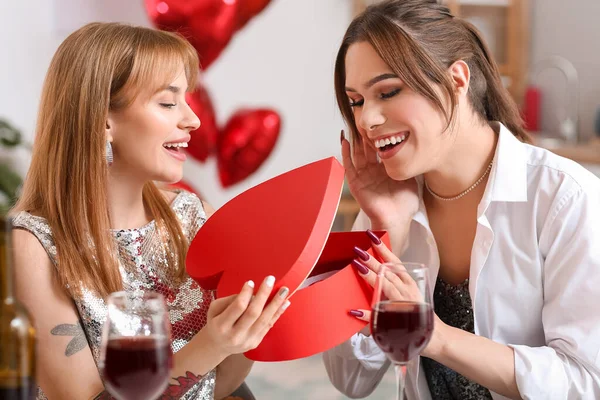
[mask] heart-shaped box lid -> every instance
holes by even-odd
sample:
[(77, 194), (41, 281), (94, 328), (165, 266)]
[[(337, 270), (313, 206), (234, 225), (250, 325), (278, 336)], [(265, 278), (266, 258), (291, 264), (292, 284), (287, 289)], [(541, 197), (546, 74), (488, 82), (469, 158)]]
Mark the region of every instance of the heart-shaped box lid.
[(199, 230), (189, 247), (186, 264), (188, 274), (205, 289), (216, 290), (219, 298), (238, 293), (245, 282), (251, 279), (259, 285), (268, 274), (276, 277), (276, 287), (287, 286), (291, 292), (295, 291), (308, 276), (319, 258), (330, 232), (341, 194), (344, 177), (344, 169), (335, 158), (331, 157), (298, 168), (268, 180), (240, 194), (218, 209)]
[[(239, 293), (245, 282), (252, 280), (258, 285), (270, 274), (277, 279), (271, 296), (282, 286), (289, 287), (291, 304), (256, 349), (245, 353), (248, 358), (258, 361), (283, 361), (309, 356), (326, 350), (344, 341), (364, 327), (366, 323), (348, 315), (348, 310), (369, 308), (372, 290), (349, 263), (355, 257), (352, 248), (357, 245), (371, 253), (369, 238), (362, 232), (330, 232), (340, 199), (344, 177), (344, 169), (335, 158), (327, 158), (298, 168), (268, 180), (235, 197), (216, 211), (200, 229), (190, 245), (186, 261), (187, 273), (205, 289), (216, 290), (219, 298)], [(387, 233), (377, 232), (384, 242), (388, 242)]]

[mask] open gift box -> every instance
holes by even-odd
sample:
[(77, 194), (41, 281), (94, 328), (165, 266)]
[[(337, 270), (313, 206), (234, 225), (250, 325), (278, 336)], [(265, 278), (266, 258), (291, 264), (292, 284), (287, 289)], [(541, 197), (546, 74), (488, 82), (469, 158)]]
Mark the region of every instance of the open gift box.
[[(366, 326), (366, 322), (361, 321), (347, 314), (350, 309), (369, 309), (373, 291), (350, 263), (356, 257), (352, 247), (357, 246), (372, 254), (371, 243), (364, 232), (330, 232), (341, 195), (345, 172), (338, 161), (332, 157), (303, 166), (266, 181), (238, 195), (216, 211), (205, 223), (191, 243), (186, 260), (187, 273), (205, 289), (216, 290), (217, 299), (238, 293), (246, 281), (253, 280), (258, 286), (269, 274), (276, 277), (273, 295), (284, 285), (290, 289), (290, 305), (257, 348), (246, 353), (247, 358), (257, 361), (284, 361), (310, 356), (327, 350), (341, 343)], [(389, 241), (386, 232), (374, 232), (388, 245)]]

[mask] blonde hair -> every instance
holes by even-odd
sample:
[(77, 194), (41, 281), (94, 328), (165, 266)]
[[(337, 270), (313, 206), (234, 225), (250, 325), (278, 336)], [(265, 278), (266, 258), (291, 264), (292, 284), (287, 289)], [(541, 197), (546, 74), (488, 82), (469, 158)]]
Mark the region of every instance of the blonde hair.
[[(198, 57), (193, 47), (184, 39), (173, 33), (115, 23), (91, 23), (74, 32), (60, 45), (49, 66), (42, 93), (32, 159), (20, 199), (15, 207), (15, 211), (27, 210), (46, 218), (52, 230), (58, 257), (57, 280), (73, 296), (80, 295), (82, 286), (103, 296), (123, 288), (117, 260), (115, 244), (111, 235), (107, 194), (108, 168), (105, 157), (106, 136), (105, 129), (109, 111), (117, 111), (128, 107), (142, 91), (154, 87), (158, 90), (173, 80), (183, 62), (189, 87), (193, 88), (198, 71)], [(148, 182), (143, 189), (143, 202), (155, 220), (158, 230), (169, 234), (169, 264), (179, 266), (173, 275), (180, 281), (185, 275), (185, 257), (188, 245), (177, 218), (155, 183)]]

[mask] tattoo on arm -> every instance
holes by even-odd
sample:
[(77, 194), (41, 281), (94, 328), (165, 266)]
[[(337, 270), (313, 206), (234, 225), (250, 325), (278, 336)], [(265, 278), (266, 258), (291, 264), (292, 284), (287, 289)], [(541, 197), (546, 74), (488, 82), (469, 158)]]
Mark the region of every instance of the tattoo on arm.
[[(176, 378), (174, 378), (177, 382), (177, 384), (170, 384), (158, 400), (173, 400), (182, 398), (192, 387), (202, 380), (203, 375), (196, 375), (188, 371), (187, 371), (185, 376)], [(92, 399), (94, 400), (115, 400), (108, 392), (104, 391)]]
[(68, 357), (80, 351), (86, 347), (88, 343), (86, 338), (85, 333), (80, 323), (78, 322), (75, 324), (62, 324), (57, 326), (51, 330), (51, 334), (57, 336), (72, 336), (73, 338), (68, 344), (65, 351), (65, 355)]
[(185, 395), (192, 387), (202, 380), (203, 375), (196, 375), (191, 372), (187, 371), (185, 376), (181, 377), (174, 378), (177, 382), (177, 384), (170, 384), (168, 387), (159, 399), (160, 400), (171, 400), (178, 399)]

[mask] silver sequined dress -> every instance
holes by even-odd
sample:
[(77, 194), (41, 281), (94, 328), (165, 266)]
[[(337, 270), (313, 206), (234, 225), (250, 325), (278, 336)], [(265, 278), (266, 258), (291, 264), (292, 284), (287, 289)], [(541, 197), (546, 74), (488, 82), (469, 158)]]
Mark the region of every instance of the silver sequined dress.
[[(161, 245), (161, 236), (153, 221), (142, 227), (135, 229), (112, 231), (117, 247), (125, 291), (141, 294), (146, 291), (155, 291), (161, 293), (166, 298), (172, 330), (172, 349), (174, 353), (182, 349), (205, 324), (207, 320), (207, 311), (212, 299), (212, 293), (204, 290), (190, 278), (176, 288), (169, 284), (169, 271), (174, 270), (167, 265), (165, 248)], [(74, 300), (95, 361), (97, 366), (99, 361), (102, 326), (106, 318), (107, 308), (102, 298), (84, 290), (82, 298)], [(189, 242), (207, 219), (199, 197), (181, 190), (172, 202), (172, 207), (180, 221), (184, 232)], [(43, 246), (54, 264), (58, 268), (56, 253), (51, 231), (45, 219), (34, 216), (26, 212), (20, 212), (13, 221), (15, 228), (27, 229), (36, 236)], [(215, 382), (215, 370), (212, 370), (183, 395), (182, 399), (213, 399)], [(38, 390), (38, 399), (45, 399), (43, 392)]]

